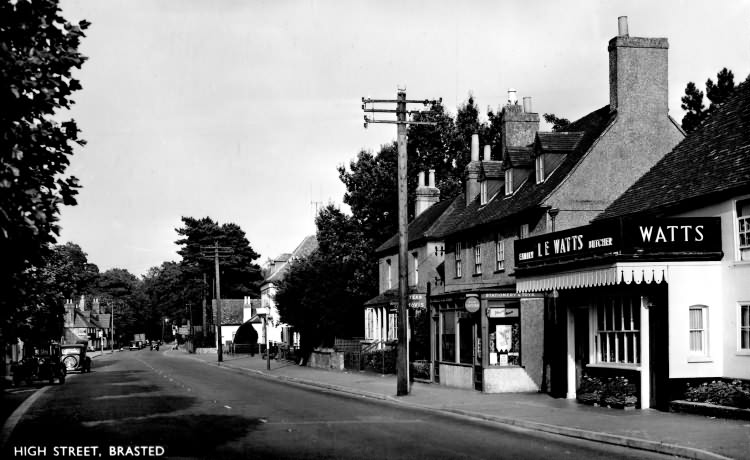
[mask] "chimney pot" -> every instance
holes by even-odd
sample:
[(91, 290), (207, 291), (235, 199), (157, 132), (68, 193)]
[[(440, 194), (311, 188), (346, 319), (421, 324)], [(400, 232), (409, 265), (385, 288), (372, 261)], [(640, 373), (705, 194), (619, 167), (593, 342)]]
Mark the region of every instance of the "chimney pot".
[(477, 161), (479, 161), (479, 137), (478, 133), (474, 133), (473, 135), (472, 133), (471, 144), (471, 160), (472, 162)]
[(618, 17), (618, 35), (621, 36), (629, 36), (627, 16), (622, 16)]
[(489, 145), (485, 145), (484, 148), (483, 157), (483, 161), (491, 161), (491, 146)]
[(515, 89), (513, 88), (509, 88), (508, 91), (508, 105), (513, 105), (517, 104), (517, 93)]
[(428, 186), (431, 187), (435, 187), (435, 171), (434, 169), (430, 169), (429, 172), (429, 176), (428, 174), (429, 181)]
[(421, 172), (418, 172), (418, 182), (417, 186), (420, 187), (426, 186), (425, 185), (425, 174), (423, 171), (419, 171)]
[(523, 97), (523, 111), (526, 113), (532, 113), (532, 98), (530, 97)]

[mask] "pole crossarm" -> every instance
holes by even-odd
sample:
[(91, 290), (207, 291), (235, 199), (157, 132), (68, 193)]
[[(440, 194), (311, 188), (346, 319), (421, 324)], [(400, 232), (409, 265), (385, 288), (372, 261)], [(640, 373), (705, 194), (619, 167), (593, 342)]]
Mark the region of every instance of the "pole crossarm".
[[(438, 125), (433, 121), (408, 121), (408, 115), (422, 114), (426, 115), (437, 114), (434, 110), (416, 111), (407, 111), (407, 103), (435, 104), (442, 103), (442, 98), (435, 100), (407, 100), (405, 90), (399, 89), (397, 93), (397, 99), (393, 100), (362, 98), (362, 110), (367, 113), (396, 113), (396, 120), (376, 120), (364, 115), (364, 125), (366, 129), (369, 123), (384, 123), (397, 125), (397, 136), (398, 158), (397, 170), (398, 212), (398, 236), (399, 246), (398, 269), (398, 288), (399, 298), (397, 328), (398, 345), (397, 352), (397, 396), (409, 395), (409, 346), (408, 321), (408, 241), (407, 186), (407, 125)], [(375, 109), (366, 105), (377, 103), (396, 103), (396, 109)]]

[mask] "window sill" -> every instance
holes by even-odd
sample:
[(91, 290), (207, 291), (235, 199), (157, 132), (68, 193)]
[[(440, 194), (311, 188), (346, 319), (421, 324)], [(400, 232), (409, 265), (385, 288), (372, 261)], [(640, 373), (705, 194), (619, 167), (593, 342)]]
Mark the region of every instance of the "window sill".
[(474, 365), (472, 364), (460, 363), (444, 361), (438, 361), (438, 364), (442, 364), (447, 365), (462, 367), (473, 367)]
[(592, 364), (587, 364), (586, 367), (589, 368), (602, 368), (619, 369), (637, 371), (641, 371), (642, 369), (640, 364), (635, 364), (613, 363), (596, 363)]
[(512, 368), (525, 368), (525, 366), (521, 365), (498, 365), (500, 364), (493, 365), (489, 364), (491, 365), (487, 365), (486, 369), (496, 369), (501, 368), (499, 369)]
[(505, 271), (505, 269), (499, 269), (494, 271), (495, 274), (504, 273)]
[(713, 359), (709, 357), (703, 356), (696, 356), (692, 357), (688, 357), (687, 360), (688, 363), (712, 363)]
[(750, 350), (738, 350), (736, 353), (737, 356), (746, 356), (750, 357)]
[(475, 273), (471, 276), (474, 277), (481, 277), (482, 275), (482, 273)]

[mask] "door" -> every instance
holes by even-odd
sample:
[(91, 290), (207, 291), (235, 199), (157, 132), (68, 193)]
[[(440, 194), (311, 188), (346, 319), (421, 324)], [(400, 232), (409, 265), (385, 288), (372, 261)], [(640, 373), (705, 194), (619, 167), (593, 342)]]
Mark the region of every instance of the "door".
[(589, 362), (589, 310), (587, 306), (586, 308), (576, 308), (574, 311), (574, 345), (575, 375), (575, 387), (573, 390), (580, 388), (581, 379)]
[(668, 321), (668, 305), (666, 299), (662, 297), (657, 300), (649, 309), (650, 335), (649, 333), (650, 351), (650, 384), (651, 388), (650, 403), (650, 407), (665, 411), (669, 411), (669, 376)]

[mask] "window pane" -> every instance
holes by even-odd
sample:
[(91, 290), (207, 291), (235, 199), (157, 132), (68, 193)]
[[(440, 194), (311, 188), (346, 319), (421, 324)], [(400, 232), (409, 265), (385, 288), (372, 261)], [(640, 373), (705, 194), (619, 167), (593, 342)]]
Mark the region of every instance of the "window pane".
[(750, 305), (742, 305), (741, 308), (741, 326), (744, 327), (750, 327)]
[(690, 308), (690, 329), (703, 329), (702, 322), (702, 308)]
[(464, 319), (459, 321), (459, 348), (460, 362), (466, 364), (473, 364), (473, 342), (474, 344), (473, 335), (473, 321), (469, 319)]
[(741, 334), (741, 349), (750, 349), (750, 330), (743, 330)]

